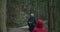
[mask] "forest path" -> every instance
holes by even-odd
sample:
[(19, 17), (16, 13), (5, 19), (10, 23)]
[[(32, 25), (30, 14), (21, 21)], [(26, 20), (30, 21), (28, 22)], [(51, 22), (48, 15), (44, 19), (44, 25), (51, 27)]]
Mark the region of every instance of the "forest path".
[[(27, 28), (29, 28), (27, 24), (26, 26), (15, 28), (8, 28), (8, 32), (29, 32), (29, 29)], [(45, 20), (44, 23), (45, 23), (47, 22)], [(48, 26), (45, 24), (46, 27)]]
[(14, 28), (10, 28), (9, 27), (8, 32), (29, 32), (28, 28), (30, 27), (26, 26), (22, 26), (24, 27)]

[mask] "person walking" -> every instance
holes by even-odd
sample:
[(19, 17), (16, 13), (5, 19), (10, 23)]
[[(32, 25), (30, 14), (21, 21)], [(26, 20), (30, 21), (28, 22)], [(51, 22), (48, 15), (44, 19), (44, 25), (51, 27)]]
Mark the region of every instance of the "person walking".
[(37, 20), (36, 23), (36, 25), (34, 29), (33, 28), (33, 32), (47, 32), (45, 26), (44, 25), (44, 21), (42, 20)]
[(28, 20), (28, 24), (30, 32), (32, 32), (36, 24), (36, 20), (34, 16), (34, 13), (31, 13), (30, 18)]

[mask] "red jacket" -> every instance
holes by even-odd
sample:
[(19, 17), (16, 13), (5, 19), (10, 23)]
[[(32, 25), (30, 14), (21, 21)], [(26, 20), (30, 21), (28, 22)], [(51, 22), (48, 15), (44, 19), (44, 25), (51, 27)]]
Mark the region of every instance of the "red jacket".
[(34, 32), (46, 32), (46, 28), (44, 26), (43, 20), (37, 20), (36, 25), (33, 31)]

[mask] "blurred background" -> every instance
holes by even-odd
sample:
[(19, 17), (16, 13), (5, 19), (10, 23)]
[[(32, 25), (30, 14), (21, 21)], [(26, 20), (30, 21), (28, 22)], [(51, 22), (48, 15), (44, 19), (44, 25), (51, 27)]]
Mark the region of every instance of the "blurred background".
[(47, 7), (47, 1), (45, 0), (46, 1), (40, 0), (8, 0), (7, 3), (8, 1), (7, 6), (7, 24), (8, 22), (7, 26), (12, 27), (16, 27), (23, 26), (27, 24), (27, 21), (30, 16), (30, 13), (34, 13), (37, 20), (37, 17), (39, 19), (43, 19), (47, 20), (47, 14), (48, 16)]
[[(51, 0), (51, 3), (50, 3), (51, 4), (50, 7), (51, 7), (51, 11), (48, 13), (48, 0), (0, 0), (0, 30), (1, 32), (5, 32), (5, 31), (12, 32), (12, 28), (15, 32), (18, 32), (15, 30), (14, 29), (16, 29), (19, 28), (18, 31), (20, 28), (19, 27), (22, 27), (27, 25), (28, 18), (30, 17), (30, 13), (34, 13), (35, 14), (36, 19), (42, 19), (45, 20), (46, 23), (45, 23), (46, 25), (45, 25), (48, 30), (48, 27), (49, 25), (48, 25), (48, 22), (51, 24), (50, 26), (52, 26), (51, 29), (53, 29), (53, 31), (58, 32), (60, 31), (60, 24), (59, 24), (60, 23), (60, 11), (59, 10), (60, 10), (60, 0)], [(28, 31), (28, 29), (25, 29), (26, 31)], [(25, 30), (22, 30), (22, 32)], [(20, 30), (19, 32), (21, 32)], [(47, 16), (50, 15), (50, 16)], [(46, 21), (49, 20), (49, 21)], [(49, 13), (51, 13), (49, 14)]]

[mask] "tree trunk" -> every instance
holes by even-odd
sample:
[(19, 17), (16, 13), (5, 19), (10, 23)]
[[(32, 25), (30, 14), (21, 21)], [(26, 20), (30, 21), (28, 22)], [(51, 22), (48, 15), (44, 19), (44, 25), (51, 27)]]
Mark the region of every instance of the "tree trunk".
[(1, 27), (1, 32), (7, 32), (6, 29), (6, 0), (1, 0), (1, 4), (0, 11), (0, 20), (1, 18), (0, 22), (1, 26), (0, 29)]
[(48, 32), (52, 32), (53, 26), (53, 20), (52, 9), (51, 10), (52, 6), (52, 0), (48, 0)]

